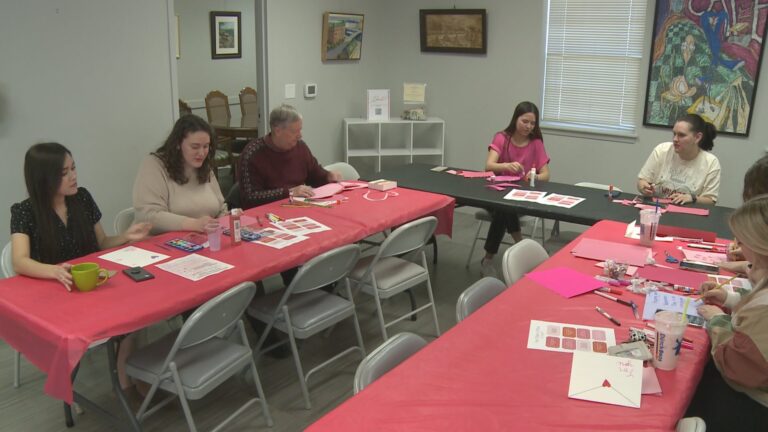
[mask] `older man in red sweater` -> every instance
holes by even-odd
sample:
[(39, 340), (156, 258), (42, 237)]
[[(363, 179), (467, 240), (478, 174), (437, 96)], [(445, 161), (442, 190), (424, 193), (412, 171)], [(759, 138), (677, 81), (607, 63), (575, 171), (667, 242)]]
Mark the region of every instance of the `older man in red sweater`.
[(270, 133), (247, 144), (240, 157), (238, 174), (241, 204), (246, 209), (290, 196), (311, 197), (313, 188), (341, 180), (341, 174), (323, 169), (312, 154), (305, 142), (301, 139), (302, 117), (294, 107), (284, 104), (270, 112)]

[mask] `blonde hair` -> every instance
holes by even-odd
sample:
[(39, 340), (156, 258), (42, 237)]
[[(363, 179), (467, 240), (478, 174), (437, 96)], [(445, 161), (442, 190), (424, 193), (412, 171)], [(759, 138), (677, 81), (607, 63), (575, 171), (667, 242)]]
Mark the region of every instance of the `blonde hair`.
[(757, 254), (768, 258), (768, 194), (762, 194), (754, 197), (746, 202), (732, 213), (729, 218), (729, 224), (735, 237)]

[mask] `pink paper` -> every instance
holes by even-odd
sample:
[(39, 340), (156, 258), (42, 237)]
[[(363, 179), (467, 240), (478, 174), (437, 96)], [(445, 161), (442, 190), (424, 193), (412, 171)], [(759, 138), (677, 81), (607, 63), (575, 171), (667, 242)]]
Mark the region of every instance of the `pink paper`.
[(692, 215), (707, 216), (710, 214), (708, 209), (695, 208), (678, 206), (669, 204), (667, 207), (667, 211), (675, 213), (691, 214)]
[(487, 188), (493, 189), (498, 191), (502, 191), (506, 189), (509, 186), (500, 185), (502, 184), (496, 185), (495, 185), (489, 184), (491, 185), (486, 185)]
[(619, 262), (639, 267), (645, 266), (648, 255), (649, 257), (650, 248), (637, 245), (633, 245), (593, 239), (588, 238), (584, 238), (575, 246), (571, 252), (578, 257), (602, 261), (609, 259)]
[(657, 266), (648, 266), (641, 269), (637, 273), (639, 277), (654, 281), (664, 282), (689, 287), (697, 290), (701, 284), (707, 280), (707, 274), (692, 271), (673, 268), (661, 268)]
[(482, 177), (484, 178), (489, 177), (494, 175), (494, 173), (490, 171), (484, 172), (464, 171), (460, 171), (459, 174), (460, 175), (466, 178), (478, 178)]
[(657, 395), (661, 396), (662, 392), (657, 376), (653, 367), (644, 367), (643, 370), (641, 394)]
[(455, 175), (459, 173), (455, 170), (448, 170), (445, 172), (451, 174)]
[(317, 199), (327, 198), (332, 196), (341, 192), (344, 188), (341, 184), (337, 183), (330, 183), (313, 189), (313, 194), (312, 198)]
[(559, 267), (546, 270), (527, 273), (526, 277), (555, 292), (566, 298), (570, 298), (596, 289), (605, 285), (605, 283), (595, 279), (594, 277), (565, 267)]
[(699, 250), (683, 249), (683, 254), (687, 260), (709, 263), (710, 264), (717, 264), (728, 260), (726, 254)]
[(491, 177), (487, 180), (497, 182), (504, 182), (502, 181), (511, 182), (518, 181), (523, 177), (520, 175), (500, 175), (492, 177)]

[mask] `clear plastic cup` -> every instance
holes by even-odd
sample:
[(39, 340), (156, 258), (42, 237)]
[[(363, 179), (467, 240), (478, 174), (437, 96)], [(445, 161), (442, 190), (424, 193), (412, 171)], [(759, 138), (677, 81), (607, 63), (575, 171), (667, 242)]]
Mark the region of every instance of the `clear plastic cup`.
[(656, 236), (658, 226), (661, 215), (656, 209), (645, 209), (640, 211), (640, 244), (646, 246), (652, 246)]
[(660, 311), (655, 314), (656, 339), (654, 349), (653, 366), (662, 370), (675, 370), (681, 351), (683, 340), (683, 336), (686, 326), (681, 313), (669, 311)]
[(210, 251), (215, 252), (221, 250), (221, 238), (222, 232), (221, 227), (218, 221), (213, 221), (208, 223), (205, 227), (207, 234), (209, 246)]

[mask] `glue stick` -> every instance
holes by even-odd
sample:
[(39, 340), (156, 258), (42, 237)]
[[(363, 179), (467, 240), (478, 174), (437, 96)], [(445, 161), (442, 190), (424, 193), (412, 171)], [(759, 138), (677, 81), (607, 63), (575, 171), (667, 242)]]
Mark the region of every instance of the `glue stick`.
[(240, 245), (241, 243), (241, 224), (240, 217), (241, 209), (236, 208), (231, 210), (230, 219), (230, 236), (231, 242), (233, 246)]
[(533, 167), (530, 172), (529, 179), (529, 186), (531, 187), (535, 187), (536, 169), (537, 168)]

